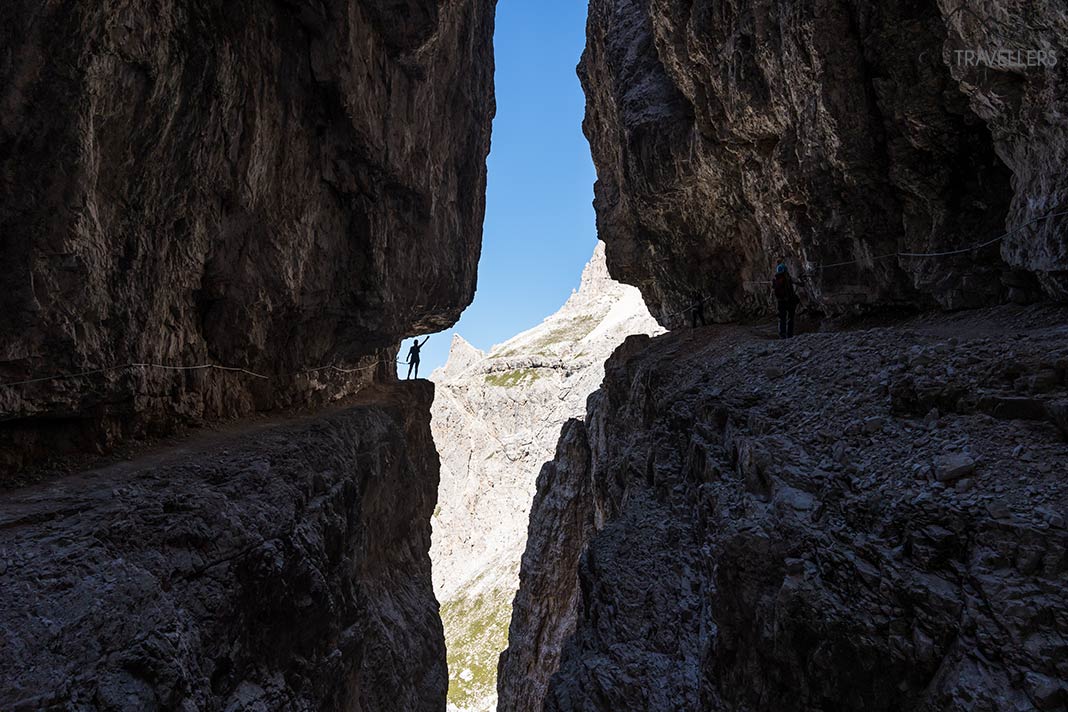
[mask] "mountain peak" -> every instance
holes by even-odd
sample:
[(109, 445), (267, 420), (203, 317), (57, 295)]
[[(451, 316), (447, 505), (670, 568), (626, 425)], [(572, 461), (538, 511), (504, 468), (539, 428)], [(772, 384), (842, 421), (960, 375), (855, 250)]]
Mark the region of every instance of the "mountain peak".
[(593, 254), (583, 270), (579, 289), (579, 293), (598, 292), (603, 291), (604, 287), (617, 284), (609, 274), (606, 261), (605, 242), (598, 241)]
[(450, 344), (449, 356), (445, 365), (441, 368), (435, 370), (431, 375), (431, 380), (436, 380), (461, 374), (485, 358), (485, 354), (465, 340), (460, 334), (454, 332)]

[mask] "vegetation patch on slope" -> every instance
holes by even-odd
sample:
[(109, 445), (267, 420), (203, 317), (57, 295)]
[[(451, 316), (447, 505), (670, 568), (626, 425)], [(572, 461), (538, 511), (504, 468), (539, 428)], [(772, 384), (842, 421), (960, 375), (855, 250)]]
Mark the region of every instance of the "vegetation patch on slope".
[(536, 343), (535, 348), (543, 348), (552, 346), (562, 343), (576, 343), (589, 335), (600, 321), (592, 315), (587, 314), (574, 318), (564, 326), (554, 329)]
[(445, 631), (449, 676), (448, 703), (450, 712), (481, 709), (475, 706), (496, 699), (496, 674), (499, 654), (507, 645), (508, 628), (511, 616), (512, 592), (495, 589), (472, 597), (457, 598), (446, 602), (441, 606), (441, 617)]
[(536, 369), (527, 368), (495, 373), (490, 373), (485, 376), (485, 382), (490, 385), (500, 387), (509, 388), (517, 386), (526, 381), (532, 383), (538, 379), (539, 375)]
[(576, 343), (590, 334), (600, 322), (599, 318), (591, 314), (585, 314), (570, 319), (561, 326), (554, 328), (539, 338), (534, 343), (513, 347), (490, 356), (494, 359), (508, 358), (528, 354), (534, 354), (548, 356), (555, 355), (550, 348), (562, 344), (571, 344)]

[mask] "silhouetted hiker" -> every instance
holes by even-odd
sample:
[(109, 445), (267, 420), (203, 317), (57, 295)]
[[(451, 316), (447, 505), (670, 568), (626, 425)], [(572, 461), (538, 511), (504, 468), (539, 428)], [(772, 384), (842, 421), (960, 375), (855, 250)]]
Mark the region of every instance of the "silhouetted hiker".
[(421, 344), (417, 339), (413, 340), (412, 345), (409, 350), (408, 357), (409, 371), (408, 369), (407, 379), (412, 379), (414, 369), (415, 378), (418, 379), (418, 370), (420, 359), (420, 348), (429, 340), (430, 336), (427, 336)]
[(796, 309), (799, 301), (791, 278), (784, 263), (780, 263), (776, 269), (776, 274), (772, 282), (773, 289), (778, 305), (779, 327), (779, 338), (791, 338), (794, 334), (794, 329)]
[(702, 326), (707, 326), (704, 315), (704, 301), (701, 295), (695, 292), (692, 295), (691, 318), (692, 328), (696, 330), (698, 320), (700, 320)]

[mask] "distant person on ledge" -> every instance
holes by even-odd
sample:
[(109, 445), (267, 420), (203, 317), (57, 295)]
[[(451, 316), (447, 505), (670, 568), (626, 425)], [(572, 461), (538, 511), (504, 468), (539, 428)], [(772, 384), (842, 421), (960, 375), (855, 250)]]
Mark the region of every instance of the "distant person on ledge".
[(790, 338), (794, 336), (795, 315), (799, 301), (791, 278), (784, 263), (780, 263), (777, 267), (775, 276), (772, 282), (773, 291), (778, 304), (779, 328), (779, 338)]
[(430, 336), (428, 336), (420, 343), (417, 338), (413, 341), (408, 353), (407, 360), (409, 367), (406, 381), (413, 377), (414, 370), (414, 377), (418, 380), (418, 371), (420, 360), (420, 348), (429, 340)]
[(698, 292), (694, 291), (691, 295), (691, 328), (696, 329), (699, 320), (702, 326), (707, 326), (704, 314), (704, 306), (705, 300)]

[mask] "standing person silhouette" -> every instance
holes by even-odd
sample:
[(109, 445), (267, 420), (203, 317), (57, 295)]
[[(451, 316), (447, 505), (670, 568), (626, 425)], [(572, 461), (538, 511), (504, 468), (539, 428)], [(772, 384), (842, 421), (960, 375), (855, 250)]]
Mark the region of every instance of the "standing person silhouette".
[(702, 326), (707, 326), (704, 314), (704, 304), (707, 300), (703, 298), (700, 293), (695, 291), (691, 293), (691, 328), (696, 330), (698, 320)]
[(413, 341), (408, 353), (407, 360), (409, 367), (406, 380), (411, 380), (414, 370), (415, 379), (418, 379), (418, 371), (420, 360), (420, 348), (429, 340), (430, 336), (428, 336), (420, 343), (417, 338)]
[(779, 338), (792, 338), (794, 334), (794, 327), (796, 311), (799, 301), (792, 280), (785, 264), (781, 262), (777, 265), (775, 277), (772, 282), (773, 291), (778, 305), (779, 327)]

